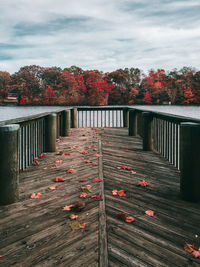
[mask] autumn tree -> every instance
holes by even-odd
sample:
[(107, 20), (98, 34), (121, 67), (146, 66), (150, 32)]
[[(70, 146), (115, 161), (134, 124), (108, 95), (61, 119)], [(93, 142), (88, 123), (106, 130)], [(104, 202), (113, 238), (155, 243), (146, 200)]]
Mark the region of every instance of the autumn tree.
[(0, 71), (0, 98), (3, 99), (6, 97), (10, 88), (10, 86), (11, 78), (9, 73), (5, 71)]

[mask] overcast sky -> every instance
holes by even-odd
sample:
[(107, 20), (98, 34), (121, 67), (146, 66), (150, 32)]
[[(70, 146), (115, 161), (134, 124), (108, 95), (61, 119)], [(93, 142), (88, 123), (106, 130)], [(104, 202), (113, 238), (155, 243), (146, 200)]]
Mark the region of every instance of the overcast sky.
[(104, 71), (112, 71), (119, 68), (132, 67), (137, 67), (145, 71), (152, 69), (163, 68), (168, 70), (185, 66), (191, 66), (200, 69), (200, 0), (77, 0), (0, 0), (0, 69), (12, 73), (18, 70), (22, 66), (35, 64), (46, 67), (56, 66), (64, 68), (73, 65), (86, 69), (98, 69)]

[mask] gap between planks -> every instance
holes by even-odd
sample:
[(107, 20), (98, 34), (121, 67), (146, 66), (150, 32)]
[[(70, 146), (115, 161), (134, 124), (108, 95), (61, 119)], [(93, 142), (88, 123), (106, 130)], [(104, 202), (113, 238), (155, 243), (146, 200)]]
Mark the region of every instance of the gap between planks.
[[(99, 158), (99, 178), (103, 180), (102, 181), (100, 184), (100, 194), (102, 198), (99, 202), (99, 267), (107, 267), (108, 265), (108, 254), (107, 235), (106, 222), (105, 203), (104, 185), (103, 172), (103, 162), (102, 157), (101, 155)], [(99, 140), (99, 152), (102, 156), (102, 147), (101, 137)]]

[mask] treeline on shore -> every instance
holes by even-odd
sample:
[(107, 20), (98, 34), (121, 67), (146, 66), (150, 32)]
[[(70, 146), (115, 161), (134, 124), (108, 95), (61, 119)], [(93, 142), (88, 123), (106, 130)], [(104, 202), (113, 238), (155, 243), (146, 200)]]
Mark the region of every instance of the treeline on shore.
[(42, 67), (35, 65), (21, 67), (19, 71), (11, 75), (11, 74), (5, 71), (0, 71), (0, 104), (5, 105), (11, 103), (18, 105), (116, 105), (149, 104), (175, 104), (177, 105), (200, 104), (200, 72), (190, 67), (184, 67), (179, 70), (175, 69), (167, 72), (163, 69), (151, 70), (146, 74), (137, 68), (130, 68), (120, 69), (110, 72), (104, 73), (97, 70), (84, 70), (78, 67), (74, 66), (62, 69), (58, 67)]

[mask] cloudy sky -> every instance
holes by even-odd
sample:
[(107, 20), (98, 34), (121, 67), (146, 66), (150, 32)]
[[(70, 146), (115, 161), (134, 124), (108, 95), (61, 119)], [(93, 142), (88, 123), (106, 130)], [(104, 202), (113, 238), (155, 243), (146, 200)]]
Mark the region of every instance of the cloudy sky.
[(64, 68), (73, 65), (86, 69), (97, 69), (105, 71), (111, 71), (119, 68), (132, 67), (137, 67), (145, 71), (151, 69), (164, 68), (168, 70), (185, 66), (191, 66), (200, 69), (200, 0), (77, 0), (0, 0), (0, 69), (12, 73), (19, 70), (21, 66), (36, 64), (45, 67), (56, 66)]

